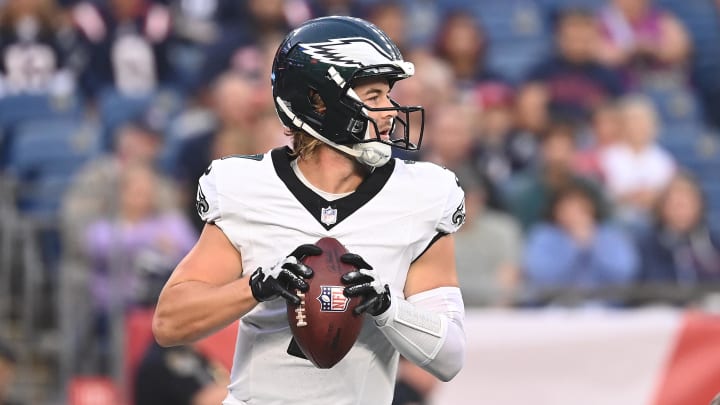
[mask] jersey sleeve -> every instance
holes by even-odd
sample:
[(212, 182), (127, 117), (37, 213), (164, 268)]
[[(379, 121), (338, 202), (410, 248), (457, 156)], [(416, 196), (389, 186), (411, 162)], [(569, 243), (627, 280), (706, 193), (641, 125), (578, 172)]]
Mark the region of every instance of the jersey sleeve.
[(217, 193), (216, 171), (212, 171), (212, 163), (206, 170), (200, 178), (199, 181), (196, 197), (196, 209), (201, 219), (207, 223), (212, 224), (222, 219), (220, 210), (218, 192)]
[(449, 188), (441, 216), (436, 229), (438, 232), (448, 234), (456, 232), (464, 223), (466, 214), (465, 209), (464, 192), (460, 186), (457, 178), (454, 173), (448, 170), (448, 182), (452, 182)]

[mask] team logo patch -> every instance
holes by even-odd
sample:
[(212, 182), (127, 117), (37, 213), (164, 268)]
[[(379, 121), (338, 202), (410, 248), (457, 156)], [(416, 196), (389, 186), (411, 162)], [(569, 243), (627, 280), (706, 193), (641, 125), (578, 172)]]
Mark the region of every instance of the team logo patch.
[(304, 53), (321, 62), (346, 67), (360, 67), (370, 65), (374, 65), (387, 64), (392, 62), (392, 57), (371, 41), (361, 37), (351, 37), (347, 38), (337, 38), (331, 39), (327, 42), (301, 44)]
[(330, 206), (326, 207), (328, 208), (322, 208), (321, 211), (321, 217), (320, 219), (323, 224), (328, 225), (332, 225), (336, 223), (337, 221), (337, 209), (335, 209)]
[(209, 210), (209, 205), (203, 192), (201, 187), (199, 185), (198, 188), (196, 198), (196, 209), (199, 215), (201, 215), (206, 214)]
[(321, 312), (345, 312), (348, 306), (349, 300), (343, 293), (344, 287), (340, 286), (321, 286), (321, 295), (317, 297), (318, 300), (321, 304)]

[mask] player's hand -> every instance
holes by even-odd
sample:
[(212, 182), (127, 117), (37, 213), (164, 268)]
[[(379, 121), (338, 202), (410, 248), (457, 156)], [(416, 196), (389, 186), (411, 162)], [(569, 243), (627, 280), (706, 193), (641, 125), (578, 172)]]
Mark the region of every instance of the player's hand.
[(341, 277), (341, 281), (345, 284), (344, 294), (349, 297), (363, 297), (362, 302), (355, 308), (353, 312), (358, 315), (365, 312), (375, 316), (382, 314), (390, 307), (391, 301), (389, 286), (382, 283), (376, 271), (363, 258), (356, 254), (348, 253), (341, 256), (340, 260), (344, 263), (354, 266), (357, 270), (346, 273)]
[(289, 255), (273, 266), (266, 269), (259, 267), (251, 276), (249, 282), (253, 296), (258, 302), (266, 301), (281, 297), (290, 303), (295, 305), (299, 304), (301, 300), (294, 291), (299, 290), (303, 292), (307, 291), (309, 287), (305, 280), (313, 276), (313, 270), (300, 262), (307, 256), (319, 255), (323, 252), (321, 248), (313, 244), (306, 244), (298, 247)]

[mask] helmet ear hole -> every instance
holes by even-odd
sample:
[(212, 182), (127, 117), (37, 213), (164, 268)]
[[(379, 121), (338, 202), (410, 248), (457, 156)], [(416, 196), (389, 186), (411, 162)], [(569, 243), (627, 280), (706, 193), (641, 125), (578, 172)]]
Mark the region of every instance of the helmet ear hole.
[(310, 88), (308, 93), (308, 100), (310, 104), (314, 109), (316, 113), (322, 116), (326, 114), (327, 108), (326, 103), (325, 103), (317, 90)]

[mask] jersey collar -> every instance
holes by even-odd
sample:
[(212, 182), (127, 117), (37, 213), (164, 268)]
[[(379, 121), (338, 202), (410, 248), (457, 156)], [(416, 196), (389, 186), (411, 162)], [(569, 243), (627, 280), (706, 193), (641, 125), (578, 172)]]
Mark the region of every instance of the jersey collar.
[(387, 182), (394, 170), (395, 160), (391, 159), (387, 164), (377, 168), (367, 176), (355, 191), (351, 194), (333, 201), (328, 201), (313, 191), (300, 181), (292, 169), (290, 162), (294, 159), (291, 155), (291, 149), (287, 146), (272, 150), (271, 155), (275, 171), (288, 189), (306, 209), (325, 229), (329, 230), (347, 218), (377, 195)]

